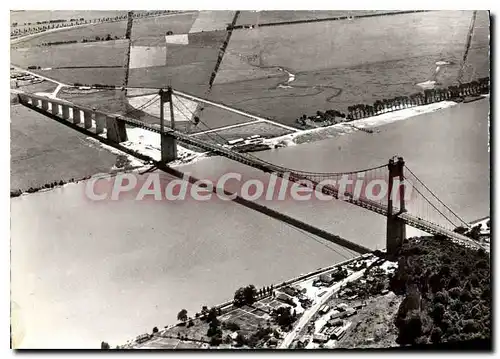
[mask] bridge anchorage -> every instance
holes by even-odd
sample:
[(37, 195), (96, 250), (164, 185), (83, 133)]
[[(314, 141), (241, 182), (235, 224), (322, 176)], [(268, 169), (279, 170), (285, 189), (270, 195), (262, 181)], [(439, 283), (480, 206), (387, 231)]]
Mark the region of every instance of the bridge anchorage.
[[(322, 173), (286, 168), (266, 161), (252, 154), (235, 152), (219, 143), (212, 143), (179, 131), (175, 129), (174, 108), (179, 109), (173, 99), (183, 98), (206, 103), (211, 102), (167, 87), (166, 91), (160, 90), (159, 95), (147, 103), (150, 104), (160, 98), (160, 127), (142, 122), (129, 116), (105, 113), (92, 108), (77, 105), (61, 99), (51, 98), (24, 92), (18, 95), (20, 103), (46, 116), (115, 147), (128, 151), (119, 143), (127, 141), (127, 127), (137, 127), (159, 134), (161, 138), (161, 164), (165, 165), (177, 158), (177, 142), (183, 143), (275, 175), (304, 186), (304, 179), (313, 184), (314, 191), (357, 206), (386, 217), (387, 223), (386, 246), (388, 254), (395, 255), (406, 239), (406, 224), (429, 234), (442, 236), (453, 242), (475, 249), (484, 248), (481, 244), (453, 230), (460, 226), (471, 227), (454, 212), (412, 172), (405, 163), (402, 157), (391, 158), (388, 163), (367, 169), (348, 172)], [(362, 177), (367, 184), (378, 179), (380, 185), (387, 185), (387, 195), (376, 197), (357, 196), (355, 187), (339, 191), (340, 180), (346, 177), (357, 180)], [(371, 250), (356, 243), (345, 240), (338, 244), (362, 253)], [(165, 127), (165, 119), (164, 106), (167, 102), (170, 108), (170, 126)], [(229, 111), (241, 113), (243, 112), (224, 106)], [(329, 184), (333, 181), (339, 186)], [(406, 191), (411, 188), (411, 193)]]

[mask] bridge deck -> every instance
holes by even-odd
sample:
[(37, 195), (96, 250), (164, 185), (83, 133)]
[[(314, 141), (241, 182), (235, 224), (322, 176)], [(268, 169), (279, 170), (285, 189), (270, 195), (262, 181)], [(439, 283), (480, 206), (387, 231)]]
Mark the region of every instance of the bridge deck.
[[(163, 132), (165, 135), (174, 137), (179, 141), (228, 158), (235, 161), (268, 173), (273, 173), (279, 177), (285, 178), (285, 174), (289, 181), (296, 182), (307, 179), (312, 182), (316, 188), (318, 184), (317, 180), (312, 176), (305, 172), (297, 171), (270, 163), (257, 157), (232, 151), (219, 144), (210, 143), (169, 128)], [(399, 216), (407, 225), (419, 229), (428, 233), (442, 235), (456, 242), (472, 248), (483, 248), (479, 243), (467, 237), (452, 231), (430, 221), (414, 216), (407, 212), (403, 212)], [(388, 211), (386, 206), (376, 202), (365, 199), (354, 199), (350, 193), (344, 193), (344, 201), (387, 217)], [(130, 126), (142, 128), (146, 130), (161, 134), (160, 129), (156, 127), (134, 119), (116, 116), (116, 119), (121, 121)], [(24, 94), (21, 96), (33, 99), (48, 100), (53, 103), (68, 105), (67, 101), (29, 94)], [(330, 195), (337, 199), (340, 197), (337, 189), (331, 186), (325, 185), (320, 190), (325, 194)], [(84, 107), (71, 104), (75, 108), (88, 111), (94, 111)], [(23, 105), (34, 107), (40, 110), (37, 106), (21, 101)], [(53, 115), (48, 108), (44, 110), (49, 115)]]

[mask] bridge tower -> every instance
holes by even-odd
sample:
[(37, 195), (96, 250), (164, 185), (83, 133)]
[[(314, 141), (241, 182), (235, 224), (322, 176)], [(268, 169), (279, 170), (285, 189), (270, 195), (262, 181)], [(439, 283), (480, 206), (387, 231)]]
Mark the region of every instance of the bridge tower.
[[(403, 220), (398, 217), (399, 214), (405, 211), (405, 198), (404, 196), (405, 192), (403, 183), (404, 175), (403, 177), (404, 161), (402, 157), (398, 157), (396, 162), (393, 157), (390, 159), (388, 164), (389, 174), (388, 197), (387, 226), (386, 245), (387, 253), (391, 255), (396, 253), (406, 238), (406, 226)], [(394, 213), (393, 200), (395, 199), (393, 195), (394, 180), (395, 176), (397, 178), (398, 192), (397, 194), (400, 202), (399, 212)]]
[(173, 161), (177, 159), (177, 142), (176, 138), (165, 133), (164, 128), (164, 109), (165, 103), (169, 103), (171, 129), (175, 131), (175, 123), (173, 107), (172, 93), (172, 89), (169, 85), (166, 92), (161, 88), (159, 93), (160, 99), (160, 110), (161, 152), (161, 161), (167, 163)]

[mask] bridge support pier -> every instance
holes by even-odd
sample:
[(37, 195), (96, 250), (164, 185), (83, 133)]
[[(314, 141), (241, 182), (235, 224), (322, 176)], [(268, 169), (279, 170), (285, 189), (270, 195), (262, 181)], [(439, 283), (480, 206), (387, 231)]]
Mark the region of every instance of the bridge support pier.
[(386, 247), (387, 253), (391, 255), (395, 254), (399, 249), (402, 245), (406, 237), (406, 225), (403, 220), (395, 216), (387, 216), (387, 226)]
[(41, 109), (45, 110), (43, 111), (48, 111), (49, 103), (49, 101), (44, 99), (42, 100), (41, 101)]
[(54, 102), (51, 102), (51, 112), (52, 114), (57, 116), (59, 113), (59, 104)]
[(107, 138), (117, 143), (124, 142), (128, 140), (126, 130), (125, 123), (121, 121), (118, 121), (115, 117), (107, 116), (106, 115), (106, 120)]
[[(386, 250), (389, 255), (394, 255), (396, 254), (406, 238), (406, 225), (403, 220), (398, 217), (399, 214), (405, 211), (405, 206), (404, 187), (403, 183), (404, 179), (403, 171), (404, 167), (404, 161), (402, 157), (398, 157), (397, 163), (391, 158), (388, 165), (389, 173), (388, 198), (387, 225), (386, 242)], [(398, 178), (398, 188), (396, 193), (398, 198), (393, 198), (394, 177)], [(398, 213), (394, 213), (393, 200), (398, 199), (399, 198), (400, 206)]]
[(61, 105), (62, 109), (62, 118), (66, 120), (68, 120), (70, 118), (69, 111), (69, 105)]
[(96, 112), (95, 114), (96, 130), (96, 134), (100, 134), (103, 133), (106, 126), (106, 117), (104, 114)]
[(175, 124), (172, 93), (172, 88), (168, 87), (167, 91), (165, 93), (161, 88), (159, 93), (160, 99), (160, 121), (161, 143), (161, 162), (167, 163), (173, 161), (177, 159), (177, 141), (175, 137), (167, 135), (164, 130), (164, 107), (166, 102), (169, 102), (170, 112), (171, 128), (175, 131)]
[(83, 111), (84, 119), (84, 128), (87, 129), (91, 128), (92, 126), (92, 112), (87, 110), (85, 110)]
[(81, 122), (81, 112), (79, 108), (72, 107), (73, 117), (73, 124), (80, 124)]
[(177, 159), (177, 141), (175, 137), (170, 136), (166, 134), (161, 134), (161, 161), (167, 163), (173, 161)]

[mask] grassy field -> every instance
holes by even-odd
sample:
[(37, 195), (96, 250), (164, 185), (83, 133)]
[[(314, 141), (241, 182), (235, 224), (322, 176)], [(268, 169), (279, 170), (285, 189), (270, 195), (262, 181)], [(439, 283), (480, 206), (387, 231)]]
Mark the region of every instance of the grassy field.
[(41, 70), (33, 71), (40, 74), (68, 84), (78, 83), (91, 85), (96, 83), (117, 86), (123, 86), (125, 75), (125, 68), (82, 68), (74, 69), (68, 68), (70, 69), (57, 69), (42, 71)]
[(15, 47), (20, 47), (20, 48), (36, 46), (45, 43), (63, 41), (76, 41), (80, 42), (84, 39), (95, 39), (96, 36), (105, 37), (109, 34), (113, 38), (117, 36), (122, 39), (125, 35), (127, 23), (125, 19), (124, 21), (96, 24), (89, 24), (51, 32), (41, 33), (37, 36), (28, 38), (20, 41), (15, 44)]
[(200, 11), (197, 17), (190, 30), (190, 32), (212, 31), (216, 30), (225, 30), (229, 24), (231, 24), (234, 17), (236, 11), (224, 10), (217, 10), (215, 11)]
[(240, 15), (237, 21), (236, 25), (256, 24), (279, 23), (279, 22), (303, 20), (321, 19), (333, 17), (348, 16), (371, 14), (390, 12), (392, 10), (314, 10), (302, 10), (286, 11), (281, 10), (279, 11), (241, 11)]
[(25, 190), (31, 187), (37, 187), (53, 181), (76, 179), (102, 172), (107, 172), (116, 164), (116, 156), (108, 151), (96, 146), (80, 133), (39, 114), (21, 105), (12, 105), (11, 110), (11, 190)]
[[(54, 83), (49, 81), (44, 81), (37, 83), (25, 85), (21, 85), (17, 87), (16, 86), (12, 86), (13, 84), (11, 80), (11, 88), (17, 88), (20, 90), (31, 93), (42, 92), (52, 92), (57, 88), (57, 84)], [(24, 82), (20, 81), (17, 83), (21, 84)]]
[[(443, 57), (450, 53), (463, 51), (472, 13), (471, 11), (443, 11), (425, 13), (405, 14), (383, 17), (365, 18), (351, 21), (347, 20), (297, 24), (284, 26), (237, 30), (233, 32), (228, 49), (230, 53), (238, 54), (244, 58), (259, 57), (261, 67), (279, 66), (290, 69), (294, 72), (310, 71), (364, 65), (371, 63), (391, 61), (407, 58), (435, 55)], [(226, 83), (224, 59), (215, 83)], [(482, 45), (489, 40), (484, 37)], [(478, 26), (483, 21), (478, 18)], [(238, 80), (231, 77), (229, 81)]]
[(126, 104), (125, 93), (119, 90), (102, 90), (80, 91), (76, 91), (72, 89), (63, 89), (59, 93), (58, 97), (74, 103), (88, 107), (94, 107), (98, 110), (109, 113), (113, 113), (122, 114), (128, 111)]
[[(456, 83), (470, 20), (470, 12), (433, 12), (427, 13), (400, 15), (355, 20), (270, 27), (257, 30), (238, 30), (234, 32), (229, 45), (230, 53), (225, 56), (211, 92), (212, 99), (292, 125), (301, 114), (313, 114), (318, 110), (335, 109), (346, 111), (348, 106), (359, 103), (372, 103), (376, 100), (423, 91), (417, 84), (430, 79), (436, 68), (435, 61), (449, 60), (452, 64), (443, 68), (437, 79), (443, 87)], [(463, 81), (468, 81), (489, 75), (488, 30), (488, 17), (486, 12), (479, 12)], [(286, 68), (295, 75), (294, 81), (288, 84), (289, 75), (278, 67)], [(451, 31), (446, 25), (455, 24)], [(279, 84), (292, 86), (283, 89)]]
[(43, 68), (72, 67), (125, 66), (127, 43), (126, 39), (113, 41), (86, 43), (82, 43), (62, 45), (46, 47), (28, 48), (17, 49), (11, 51), (11, 62), (21, 67), (27, 68), (29, 66), (39, 66)]
[(253, 120), (247, 117), (237, 114), (218, 108), (211, 106), (205, 106), (199, 113), (199, 117), (207, 126), (204, 125), (200, 122), (199, 126), (191, 128), (191, 133), (194, 133), (220, 127), (244, 123), (252, 122)]

